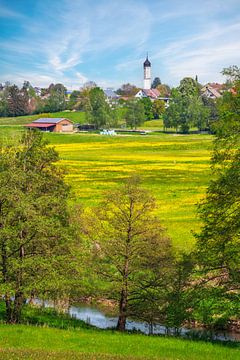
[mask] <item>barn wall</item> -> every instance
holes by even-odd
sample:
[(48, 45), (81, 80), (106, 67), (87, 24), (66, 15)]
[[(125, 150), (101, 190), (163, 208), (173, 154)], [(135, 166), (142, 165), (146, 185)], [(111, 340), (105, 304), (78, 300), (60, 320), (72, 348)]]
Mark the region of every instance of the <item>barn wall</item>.
[(72, 132), (73, 130), (73, 126), (72, 122), (67, 119), (65, 119), (56, 124), (55, 129), (52, 131), (57, 132)]

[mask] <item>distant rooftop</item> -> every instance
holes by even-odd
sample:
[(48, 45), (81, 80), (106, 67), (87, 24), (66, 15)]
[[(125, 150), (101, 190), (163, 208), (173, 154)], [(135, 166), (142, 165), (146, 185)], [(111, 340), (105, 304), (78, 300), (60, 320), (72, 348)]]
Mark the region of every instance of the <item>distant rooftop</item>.
[[(32, 122), (34, 123), (38, 123), (45, 124), (45, 123), (50, 124), (56, 124), (61, 121), (66, 119), (67, 118), (40, 118)], [(67, 120), (72, 121), (68, 119), (67, 119)]]
[(120, 96), (118, 95), (111, 89), (106, 89), (105, 91), (104, 89), (105, 96), (107, 96), (109, 98), (117, 98)]

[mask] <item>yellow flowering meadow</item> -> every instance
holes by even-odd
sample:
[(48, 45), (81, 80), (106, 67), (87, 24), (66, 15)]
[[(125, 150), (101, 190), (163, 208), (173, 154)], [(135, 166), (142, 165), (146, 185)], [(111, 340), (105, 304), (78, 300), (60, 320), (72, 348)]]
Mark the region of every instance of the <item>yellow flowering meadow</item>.
[(96, 135), (76, 134), (72, 135), (46, 134), (60, 155), (60, 163), (66, 170), (66, 180), (71, 186), (79, 202), (89, 207), (100, 202), (104, 192), (109, 190), (132, 174), (137, 173), (142, 177), (144, 186), (156, 196), (159, 207), (158, 213), (173, 240), (176, 247), (183, 248), (190, 248), (195, 240), (192, 233), (199, 229), (199, 222), (196, 211), (196, 205), (204, 196), (210, 173), (209, 162), (212, 137), (204, 135), (175, 136), (170, 134), (139, 136), (141, 135), (111, 137)]

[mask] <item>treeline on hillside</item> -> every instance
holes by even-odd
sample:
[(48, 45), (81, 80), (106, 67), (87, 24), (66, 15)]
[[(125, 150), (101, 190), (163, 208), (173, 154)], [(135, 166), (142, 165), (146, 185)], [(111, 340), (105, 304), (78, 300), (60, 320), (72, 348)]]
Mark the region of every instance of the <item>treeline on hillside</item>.
[[(8, 83), (0, 86), (0, 116), (17, 116), (36, 113), (44, 113), (55, 112), (65, 110), (82, 111), (86, 113), (86, 118), (87, 122), (94, 125), (96, 129), (126, 126), (132, 128), (136, 128), (142, 125), (144, 121), (162, 118), (165, 131), (169, 129), (173, 129), (177, 132), (188, 133), (191, 128), (196, 128), (199, 130), (213, 130), (212, 124), (218, 119), (219, 115), (218, 109), (221, 105), (222, 99), (222, 95), (226, 96), (230, 89), (234, 94), (234, 79), (239, 78), (240, 70), (236, 65), (225, 69), (221, 72), (228, 77), (226, 82), (223, 86), (223, 94), (216, 99), (205, 96), (201, 93), (202, 86), (198, 81), (197, 77), (194, 79), (187, 77), (181, 80), (179, 86), (171, 89), (167, 84), (161, 84), (160, 78), (155, 78), (152, 85), (152, 89), (157, 89), (159, 97), (154, 100), (147, 97), (139, 99), (135, 97), (136, 93), (140, 90), (135, 85), (129, 84), (123, 84), (121, 88), (116, 91), (119, 96), (108, 97), (105, 92), (92, 81), (88, 82), (79, 90), (75, 90), (69, 94), (63, 84), (52, 84), (47, 88), (33, 88), (29, 82), (26, 80), (21, 88)], [(164, 99), (169, 99), (169, 104), (166, 106)]]
[(228, 93), (224, 97), (219, 113), (220, 119), (215, 124), (216, 134), (212, 159), (214, 178), (208, 187), (206, 199), (199, 205), (199, 211), (202, 221), (201, 231), (196, 235), (196, 244), (191, 252), (179, 253), (172, 245), (171, 240), (156, 215), (156, 202), (152, 195), (146, 190), (137, 177), (131, 177), (123, 184), (108, 192), (98, 206), (90, 208), (66, 205), (71, 191), (65, 183), (61, 166), (55, 166), (58, 156), (54, 149), (48, 146), (39, 132), (29, 131), (24, 134), (19, 144), (1, 145), (0, 168), (0, 288), (6, 307), (6, 321), (10, 323), (21, 322), (21, 311), (27, 299), (36, 298), (54, 300), (67, 299), (71, 301), (84, 297), (111, 299), (118, 304), (118, 329), (124, 332), (127, 318), (131, 317), (147, 321), (151, 327), (157, 322), (178, 330), (185, 324), (199, 324), (213, 328), (227, 328), (231, 321), (239, 321), (240, 287), (240, 187), (240, 83), (235, 81), (236, 94)]
[[(66, 109), (66, 97), (65, 99), (66, 88), (61, 84), (52, 84), (46, 89), (41, 89), (33, 88), (31, 84), (26, 80), (21, 88), (14, 84), (6, 83), (5, 86), (1, 85), (0, 88), (0, 116), (18, 116), (32, 114), (36, 113), (51, 112), (61, 111)], [(40, 90), (40, 93), (37, 91)]]

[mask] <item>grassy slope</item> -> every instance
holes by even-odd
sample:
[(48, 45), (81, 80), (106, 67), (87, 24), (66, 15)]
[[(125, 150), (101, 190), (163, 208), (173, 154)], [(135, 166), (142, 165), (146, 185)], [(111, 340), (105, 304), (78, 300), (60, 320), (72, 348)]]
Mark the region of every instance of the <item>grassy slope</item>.
[[(0, 325), (0, 359), (47, 359), (47, 352), (51, 352), (48, 359), (82, 359), (139, 359), (192, 360), (235, 360), (240, 359), (240, 355), (239, 348), (232, 348), (217, 344), (198, 342), (194, 341), (170, 338), (149, 337), (142, 335), (136, 335), (120, 334), (116, 332), (92, 330), (81, 329), (75, 330), (65, 330), (19, 325), (14, 326)], [(10, 354), (17, 354), (13, 356), (10, 358)], [(86, 355), (81, 357), (81, 353)], [(93, 354), (88, 356), (86, 354)], [(96, 354), (103, 354), (102, 356)]]
[(74, 112), (62, 111), (64, 112), (48, 113), (38, 114), (34, 115), (30, 115), (14, 117), (0, 117), (0, 125), (10, 125), (8, 126), (17, 125), (22, 125), (27, 124), (37, 119), (42, 117), (55, 118), (60, 118), (62, 117), (67, 118), (71, 120), (75, 123), (84, 123), (85, 119), (85, 113), (81, 112)]

